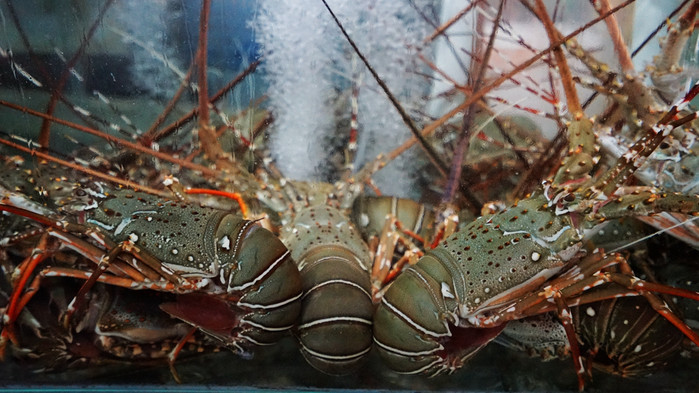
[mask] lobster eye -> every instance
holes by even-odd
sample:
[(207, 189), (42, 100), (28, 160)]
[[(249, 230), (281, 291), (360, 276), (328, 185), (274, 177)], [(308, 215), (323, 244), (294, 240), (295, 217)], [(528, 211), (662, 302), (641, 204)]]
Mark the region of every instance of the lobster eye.
[(74, 194), (79, 197), (82, 197), (87, 195), (85, 191), (84, 190), (79, 188), (74, 191)]

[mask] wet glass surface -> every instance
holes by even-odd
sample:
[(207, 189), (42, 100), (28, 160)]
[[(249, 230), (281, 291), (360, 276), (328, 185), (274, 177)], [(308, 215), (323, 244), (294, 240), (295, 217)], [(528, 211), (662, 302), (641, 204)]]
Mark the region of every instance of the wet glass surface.
[[(125, 187), (149, 187), (171, 199), (172, 193), (162, 184), (167, 175), (175, 175), (185, 187), (213, 188), (242, 193), (255, 216), (276, 233), (288, 230), (297, 206), (325, 198), (334, 185), (378, 162), (381, 167), (362, 194), (406, 197), (436, 207), (447, 200), (458, 211), (462, 225), (476, 218), (488, 202), (520, 199), (555, 172), (556, 152), (566, 154), (565, 138), (555, 138), (562, 123), (571, 120), (571, 108), (550, 55), (507, 77), (502, 76), (546, 50), (550, 42), (540, 21), (521, 4), (511, 0), (503, 10), (492, 51), (488, 45), (500, 1), (477, 6), (455, 1), (328, 1), (349, 34), (406, 112), (402, 117), (344, 37), (321, 2), (212, 1), (208, 21), (205, 64), (196, 66), (202, 33), (201, 1), (150, 0), (83, 1), (9, 0), (0, 4), (0, 134), (4, 173), (0, 185), (23, 193), (53, 212), (64, 208), (51, 191), (58, 177), (76, 179), (82, 176), (70, 163), (129, 182)], [(162, 312), (160, 304), (177, 301), (175, 295), (138, 291), (136, 297), (153, 310), (145, 315), (167, 339), (153, 343), (140, 332), (116, 332), (127, 337), (126, 343), (104, 345), (106, 333), (89, 324), (103, 317), (98, 308), (123, 311), (117, 300), (132, 296), (98, 286), (86, 298), (87, 310), (67, 332), (58, 321), (84, 280), (52, 277), (43, 281), (18, 323), (19, 345), (8, 344), (5, 361), (0, 364), (0, 384), (6, 388), (55, 387), (202, 389), (244, 389), (504, 391), (577, 391), (577, 381), (571, 357), (546, 361), (490, 342), (458, 372), (431, 378), (390, 372), (374, 349), (359, 372), (340, 377), (323, 374), (306, 363), (295, 339), (287, 335), (277, 344), (256, 349), (250, 360), (215, 346), (218, 342), (199, 331), (174, 364), (182, 382), (178, 385), (164, 357), (190, 326)], [(644, 278), (656, 274), (663, 282), (696, 290), (696, 224), (689, 222), (684, 241), (661, 237), (629, 246), (637, 234), (599, 240), (607, 250), (623, 247), (632, 251)], [(609, 92), (614, 86), (569, 54), (570, 66), (582, 103), (596, 90), (602, 92), (584, 112), (598, 119), (602, 160), (593, 172), (602, 172), (638, 135), (630, 131), (635, 108), (615, 112), (614, 101), (628, 92)], [(671, 138), (639, 173), (637, 183), (697, 195), (695, 130)], [(685, 342), (666, 367), (645, 378), (624, 378), (595, 370), (586, 391), (692, 391), (697, 367), (696, 348)], [(32, 250), (39, 237), (17, 235), (40, 227), (2, 215), (0, 253), (3, 275), (0, 302), (6, 312), (13, 292), (11, 272)], [(671, 13), (681, 2), (639, 2), (617, 12), (622, 44), (633, 50), (665, 18), (678, 19)], [(678, 70), (642, 81), (652, 87), (659, 108), (679, 98), (696, 72), (696, 33), (679, 46)], [(586, 1), (544, 1), (562, 35), (570, 34), (599, 15)], [(615, 49), (604, 21), (583, 29), (577, 37), (587, 52), (621, 71), (619, 48)], [(75, 267), (89, 273), (93, 269), (70, 248), (52, 254), (42, 267)], [(427, 140), (443, 168), (418, 145), (392, 156), (412, 136), (406, 116), (418, 130), (434, 130)], [(633, 59), (637, 71), (651, 65), (661, 68), (657, 36)], [(689, 326), (697, 329), (697, 303), (679, 301)], [(236, 203), (193, 196), (193, 200), (240, 214)], [(9, 174), (21, 160), (44, 184)], [(464, 106), (474, 91), (490, 86), (484, 100)], [(213, 142), (202, 140), (207, 125), (217, 133)], [(267, 190), (279, 190), (287, 199), (268, 197)], [(210, 160), (213, 145), (221, 149), (219, 160)], [(463, 125), (475, 131), (467, 139), (460, 136)], [(203, 82), (210, 103), (199, 102)], [(479, 70), (483, 57), (489, 59), (483, 75)], [(149, 349), (157, 359), (142, 360)], [(654, 231), (643, 226), (643, 236)]]

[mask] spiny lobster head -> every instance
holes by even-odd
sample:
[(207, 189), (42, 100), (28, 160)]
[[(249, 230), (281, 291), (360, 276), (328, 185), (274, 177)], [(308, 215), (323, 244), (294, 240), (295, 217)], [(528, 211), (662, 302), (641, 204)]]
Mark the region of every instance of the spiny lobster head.
[[(460, 302), (459, 313), (462, 320), (458, 323), (463, 326), (474, 325), (467, 320), (493, 304), (500, 304), (504, 298), (514, 299), (517, 293), (524, 294), (532, 282), (548, 279), (558, 273), (568, 262), (577, 259), (582, 245), (583, 234), (578, 225), (575, 214), (560, 213), (561, 206), (542, 192), (520, 201), (492, 216), (480, 217), (440, 244), (438, 248), (431, 251), (448, 269), (453, 270), (452, 277), (463, 277), (463, 283), (459, 280), (445, 281), (450, 293)], [(466, 289), (460, 294), (459, 287)]]
[[(566, 261), (572, 258), (580, 247), (582, 237), (576, 212), (572, 210), (571, 205), (576, 199), (576, 195), (563, 190), (551, 197), (545, 190), (526, 199), (517, 202), (490, 218), (486, 220), (486, 225), (500, 230), (505, 238), (512, 234), (521, 234), (523, 242), (543, 247), (545, 252), (559, 259)], [(539, 257), (532, 256), (532, 261), (543, 260)], [(500, 250), (505, 249), (498, 246), (494, 248)]]

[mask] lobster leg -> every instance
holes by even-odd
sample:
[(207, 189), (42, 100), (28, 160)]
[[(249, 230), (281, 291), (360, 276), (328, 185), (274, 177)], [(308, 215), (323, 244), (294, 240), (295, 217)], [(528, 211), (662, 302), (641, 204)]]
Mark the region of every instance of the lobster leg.
[[(64, 318), (64, 326), (68, 326), (73, 314), (80, 308), (87, 294), (97, 281), (102, 274), (110, 267), (111, 261), (116, 259), (122, 253), (131, 253), (140, 260), (146, 262), (147, 266), (157, 265), (158, 261), (151, 255), (142, 250), (139, 250), (131, 241), (127, 240), (113, 247), (106, 256), (102, 257), (93, 271), (89, 276), (69, 305)], [(162, 266), (160, 270), (164, 271), (169, 275), (165, 277), (169, 281), (180, 285), (186, 280), (176, 275), (166, 271)]]
[(14, 318), (9, 318), (6, 313), (4, 317), (8, 322), (3, 322), (3, 328), (0, 332), (0, 361), (4, 361), (5, 357), (5, 351), (8, 338), (13, 344), (18, 345), (18, 340), (14, 328), (14, 324), (17, 318), (28, 302), (38, 290), (40, 279), (38, 275), (27, 288), (18, 303), (19, 304), (17, 314)]
[(178, 343), (168, 355), (168, 363), (170, 370), (172, 376), (177, 383), (183, 383), (174, 365), (177, 357), (183, 348), (186, 343), (192, 338), (194, 334), (198, 329), (197, 327), (192, 327), (189, 331)]
[[(118, 246), (108, 239), (99, 228), (92, 228), (39, 214), (8, 202), (5, 197), (0, 203), (0, 211), (7, 211), (33, 220), (52, 228), (47, 232), (62, 241), (67, 246), (84, 255), (97, 264), (99, 264), (102, 258), (102, 254), (98, 252), (93, 252), (96, 248), (70, 234), (71, 233), (82, 233), (96, 241), (102, 246), (109, 250)], [(122, 245), (122, 250), (129, 253), (137, 258), (160, 276), (186, 289), (195, 289), (189, 282), (173, 272), (169, 269), (163, 267), (161, 262), (151, 254), (140, 248), (128, 240), (122, 243), (132, 243)]]
[(685, 214), (695, 216), (699, 215), (699, 195), (687, 195), (675, 193), (666, 193), (656, 189), (645, 187), (632, 187), (630, 193), (628, 188), (624, 195), (599, 203), (593, 203), (592, 212), (587, 215), (586, 221), (594, 226), (601, 221), (631, 216), (638, 216), (651, 215), (657, 213), (668, 212)]
[[(576, 282), (569, 286), (565, 286), (570, 279), (562, 276), (560, 282), (547, 286), (544, 291), (537, 294), (533, 294), (524, 299), (514, 307), (508, 309), (505, 313), (517, 312), (521, 315), (531, 315), (551, 311), (551, 306), (548, 302), (544, 303), (543, 299), (553, 299), (559, 318), (567, 335), (577, 375), (580, 389), (584, 388), (585, 376), (587, 368), (583, 363), (572, 318), (569, 307), (585, 304), (622, 296), (644, 296), (652, 308), (676, 327), (679, 331), (697, 345), (699, 335), (671, 310), (665, 302), (653, 292), (664, 293), (699, 300), (699, 293), (647, 282), (637, 278), (625, 272), (630, 272), (630, 268), (623, 258), (616, 257), (612, 260), (620, 265), (622, 273), (602, 271)], [(605, 289), (588, 292), (590, 288), (594, 288), (611, 282), (615, 286)], [(598, 266), (613, 259), (609, 257), (594, 261), (593, 264)], [(501, 315), (499, 320), (511, 320), (509, 316)]]
[(20, 274), (14, 289), (9, 300), (8, 306), (2, 318), (3, 328), (0, 334), (0, 359), (4, 358), (5, 346), (8, 338), (16, 345), (17, 339), (14, 330), (14, 323), (21, 312), (24, 306), (36, 291), (39, 282), (33, 282), (25, 292), (23, 290), (36, 266), (48, 257), (54, 252), (48, 249), (49, 237), (48, 233), (42, 234), (36, 247), (30, 256), (27, 257), (21, 264)]
[[(582, 261), (581, 268), (562, 275), (559, 279), (555, 280), (541, 292), (528, 295), (514, 306), (483, 320), (483, 326), (490, 326), (490, 322), (500, 323), (526, 315), (531, 315), (551, 311), (551, 305), (544, 303), (545, 299), (553, 299), (560, 318), (569, 339), (575, 337), (574, 332), (568, 333), (573, 326), (568, 307), (623, 296), (644, 296), (652, 308), (671, 323), (689, 339), (699, 346), (699, 335), (671, 310), (668, 306), (656, 293), (663, 293), (687, 298), (699, 301), (699, 293), (642, 280), (634, 276), (626, 260), (617, 254), (613, 254), (603, 258), (593, 258), (596, 253)], [(584, 370), (579, 352), (575, 347), (576, 343), (571, 340), (571, 350), (576, 366), (579, 382), (583, 383)], [(587, 293), (588, 289), (612, 282), (623, 289), (615, 288), (609, 291)], [(614, 265), (619, 265), (621, 273), (599, 270)], [(575, 280), (573, 276), (578, 276), (584, 274), (584, 279)], [(590, 276), (589, 271), (597, 271)]]
[(571, 356), (573, 359), (578, 381), (578, 387), (581, 392), (584, 388), (585, 381), (584, 378), (586, 369), (583, 363), (577, 338), (574, 327), (572, 316), (570, 310), (559, 290), (554, 295), (554, 300), (556, 304), (558, 312), (558, 316), (564, 328), (570, 346)]
[[(175, 286), (171, 282), (163, 281), (156, 282), (140, 281), (125, 277), (121, 277), (107, 274), (102, 274), (95, 280), (98, 282), (135, 290), (149, 289), (158, 291), (171, 292), (175, 290)], [(50, 267), (41, 271), (38, 275), (45, 277), (64, 277), (85, 280), (90, 279), (91, 273), (83, 270), (63, 267)]]
[[(67, 277), (84, 280), (88, 280), (92, 277), (98, 277), (93, 281), (118, 286), (129, 289), (149, 289), (163, 291), (172, 291), (176, 289), (173, 284), (169, 282), (151, 283), (137, 281), (130, 278), (115, 276), (107, 274), (92, 274), (83, 270), (59, 267), (50, 267), (41, 271), (24, 291), (17, 289), (13, 292), (9, 306), (3, 318), (3, 323), (4, 327), (0, 335), (0, 354), (4, 353), (4, 346), (9, 338), (13, 343), (17, 343), (14, 333), (14, 324), (21, 312), (37, 291), (43, 277)], [(79, 310), (87, 290), (84, 290), (84, 294), (78, 293), (71, 302), (66, 312), (64, 319), (64, 324), (68, 324), (75, 311)], [(81, 290), (88, 287), (82, 285)]]
[[(9, 300), (8, 307), (3, 317), (4, 329), (0, 341), (9, 338), (14, 342), (13, 325), (19, 315), (39, 287), (40, 279), (47, 271), (58, 270), (62, 268), (52, 268), (42, 271), (26, 289), (24, 289), (32, 274), (40, 263), (53, 255), (57, 248), (50, 247), (50, 239), (59, 239), (65, 245), (94, 261), (99, 256), (99, 250), (93, 246), (69, 234), (56, 231), (48, 228), (41, 236), (32, 254), (19, 264), (15, 271), (18, 276), (13, 285), (14, 289)], [(117, 266), (121, 272), (139, 273), (119, 261)], [(73, 277), (84, 279), (86, 272), (74, 270)], [(123, 279), (128, 282), (120, 286), (134, 287), (134, 280)], [(136, 274), (136, 279), (143, 279), (143, 275)]]
[[(424, 253), (409, 238), (413, 238), (424, 243), (424, 240), (417, 234), (404, 228), (396, 216), (392, 214), (388, 214), (375, 252), (372, 273), (372, 296), (375, 302), (380, 298), (380, 294), (383, 288), (397, 276), (402, 270), (406, 263), (414, 264)], [(396, 245), (402, 243), (407, 248), (403, 256), (395, 263), (392, 262)]]
[(392, 260), (398, 239), (398, 234), (393, 228), (392, 220), (387, 218), (386, 220), (376, 248), (374, 252), (374, 259), (371, 277), (372, 285), (372, 298), (376, 300), (376, 297), (385, 286), (387, 282), (387, 277), (393, 265)]
[(687, 298), (699, 301), (699, 293), (692, 291), (667, 286), (660, 284), (647, 282), (632, 276), (615, 273), (604, 273), (605, 279), (623, 286), (631, 290), (636, 291), (647, 299), (652, 308), (671, 323), (696, 345), (699, 346), (699, 335), (671, 310), (665, 302), (654, 293), (664, 293)]
[(6, 327), (14, 322), (21, 311), (20, 305), (22, 296), (22, 290), (26, 285), (32, 273), (40, 263), (53, 253), (48, 248), (49, 235), (45, 232), (40, 238), (38, 243), (32, 254), (25, 259), (21, 264), (19, 270), (20, 274), (12, 294), (9, 301), (8, 307), (3, 317), (3, 323)]
[[(110, 241), (97, 229), (86, 229), (79, 225), (70, 224), (35, 213), (13, 205), (1, 204), (0, 210), (6, 210), (33, 219), (50, 226), (40, 240), (37, 249), (41, 251), (34, 254), (26, 261), (21, 264), (21, 274), (16, 289), (11, 296), (10, 305), (4, 318), (6, 324), (15, 320), (22, 309), (18, 307), (21, 296), (21, 290), (26, 284), (31, 274), (36, 268), (40, 262), (50, 255), (45, 252), (49, 236), (58, 239), (65, 245), (96, 263), (96, 266), (92, 274), (88, 275), (84, 272), (78, 273), (79, 278), (87, 279), (67, 309), (63, 323), (67, 327), (72, 316), (80, 307), (87, 293), (98, 280), (101, 274), (109, 269), (113, 260), (123, 253), (129, 253), (170, 282), (185, 290), (196, 288), (193, 284), (163, 266), (157, 258), (134, 244), (129, 239), (112, 247)], [(71, 228), (75, 230), (82, 229), (85, 234), (110, 250), (105, 257), (99, 249), (67, 232)], [(128, 280), (130, 288), (134, 286), (132, 280)], [(11, 330), (7, 334), (11, 334)]]
[(618, 188), (626, 183), (634, 172), (644, 163), (647, 158), (660, 144), (672, 130), (695, 119), (698, 115), (694, 113), (676, 120), (673, 120), (681, 110), (688, 106), (690, 101), (699, 94), (699, 82), (691, 87), (684, 97), (673, 105), (667, 113), (653, 126), (648, 128), (642, 138), (632, 145), (627, 152), (620, 157), (614, 167), (598, 180), (593, 187), (608, 196), (612, 195)]

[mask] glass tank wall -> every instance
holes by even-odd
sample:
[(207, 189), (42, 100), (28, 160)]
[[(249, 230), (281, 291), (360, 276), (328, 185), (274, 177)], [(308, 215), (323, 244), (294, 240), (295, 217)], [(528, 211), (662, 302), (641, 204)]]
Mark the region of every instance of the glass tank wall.
[[(7, 0), (0, 2), (0, 259), (1, 352), (0, 383), (5, 387), (67, 386), (220, 387), (259, 389), (455, 390), (462, 391), (576, 391), (583, 380), (586, 390), (690, 391), (697, 371), (699, 293), (636, 286), (637, 280), (696, 291), (699, 238), (696, 222), (699, 183), (692, 104), (663, 117), (696, 80), (696, 1), (443, 0), (357, 1)], [(646, 136), (649, 146), (632, 145)]]

